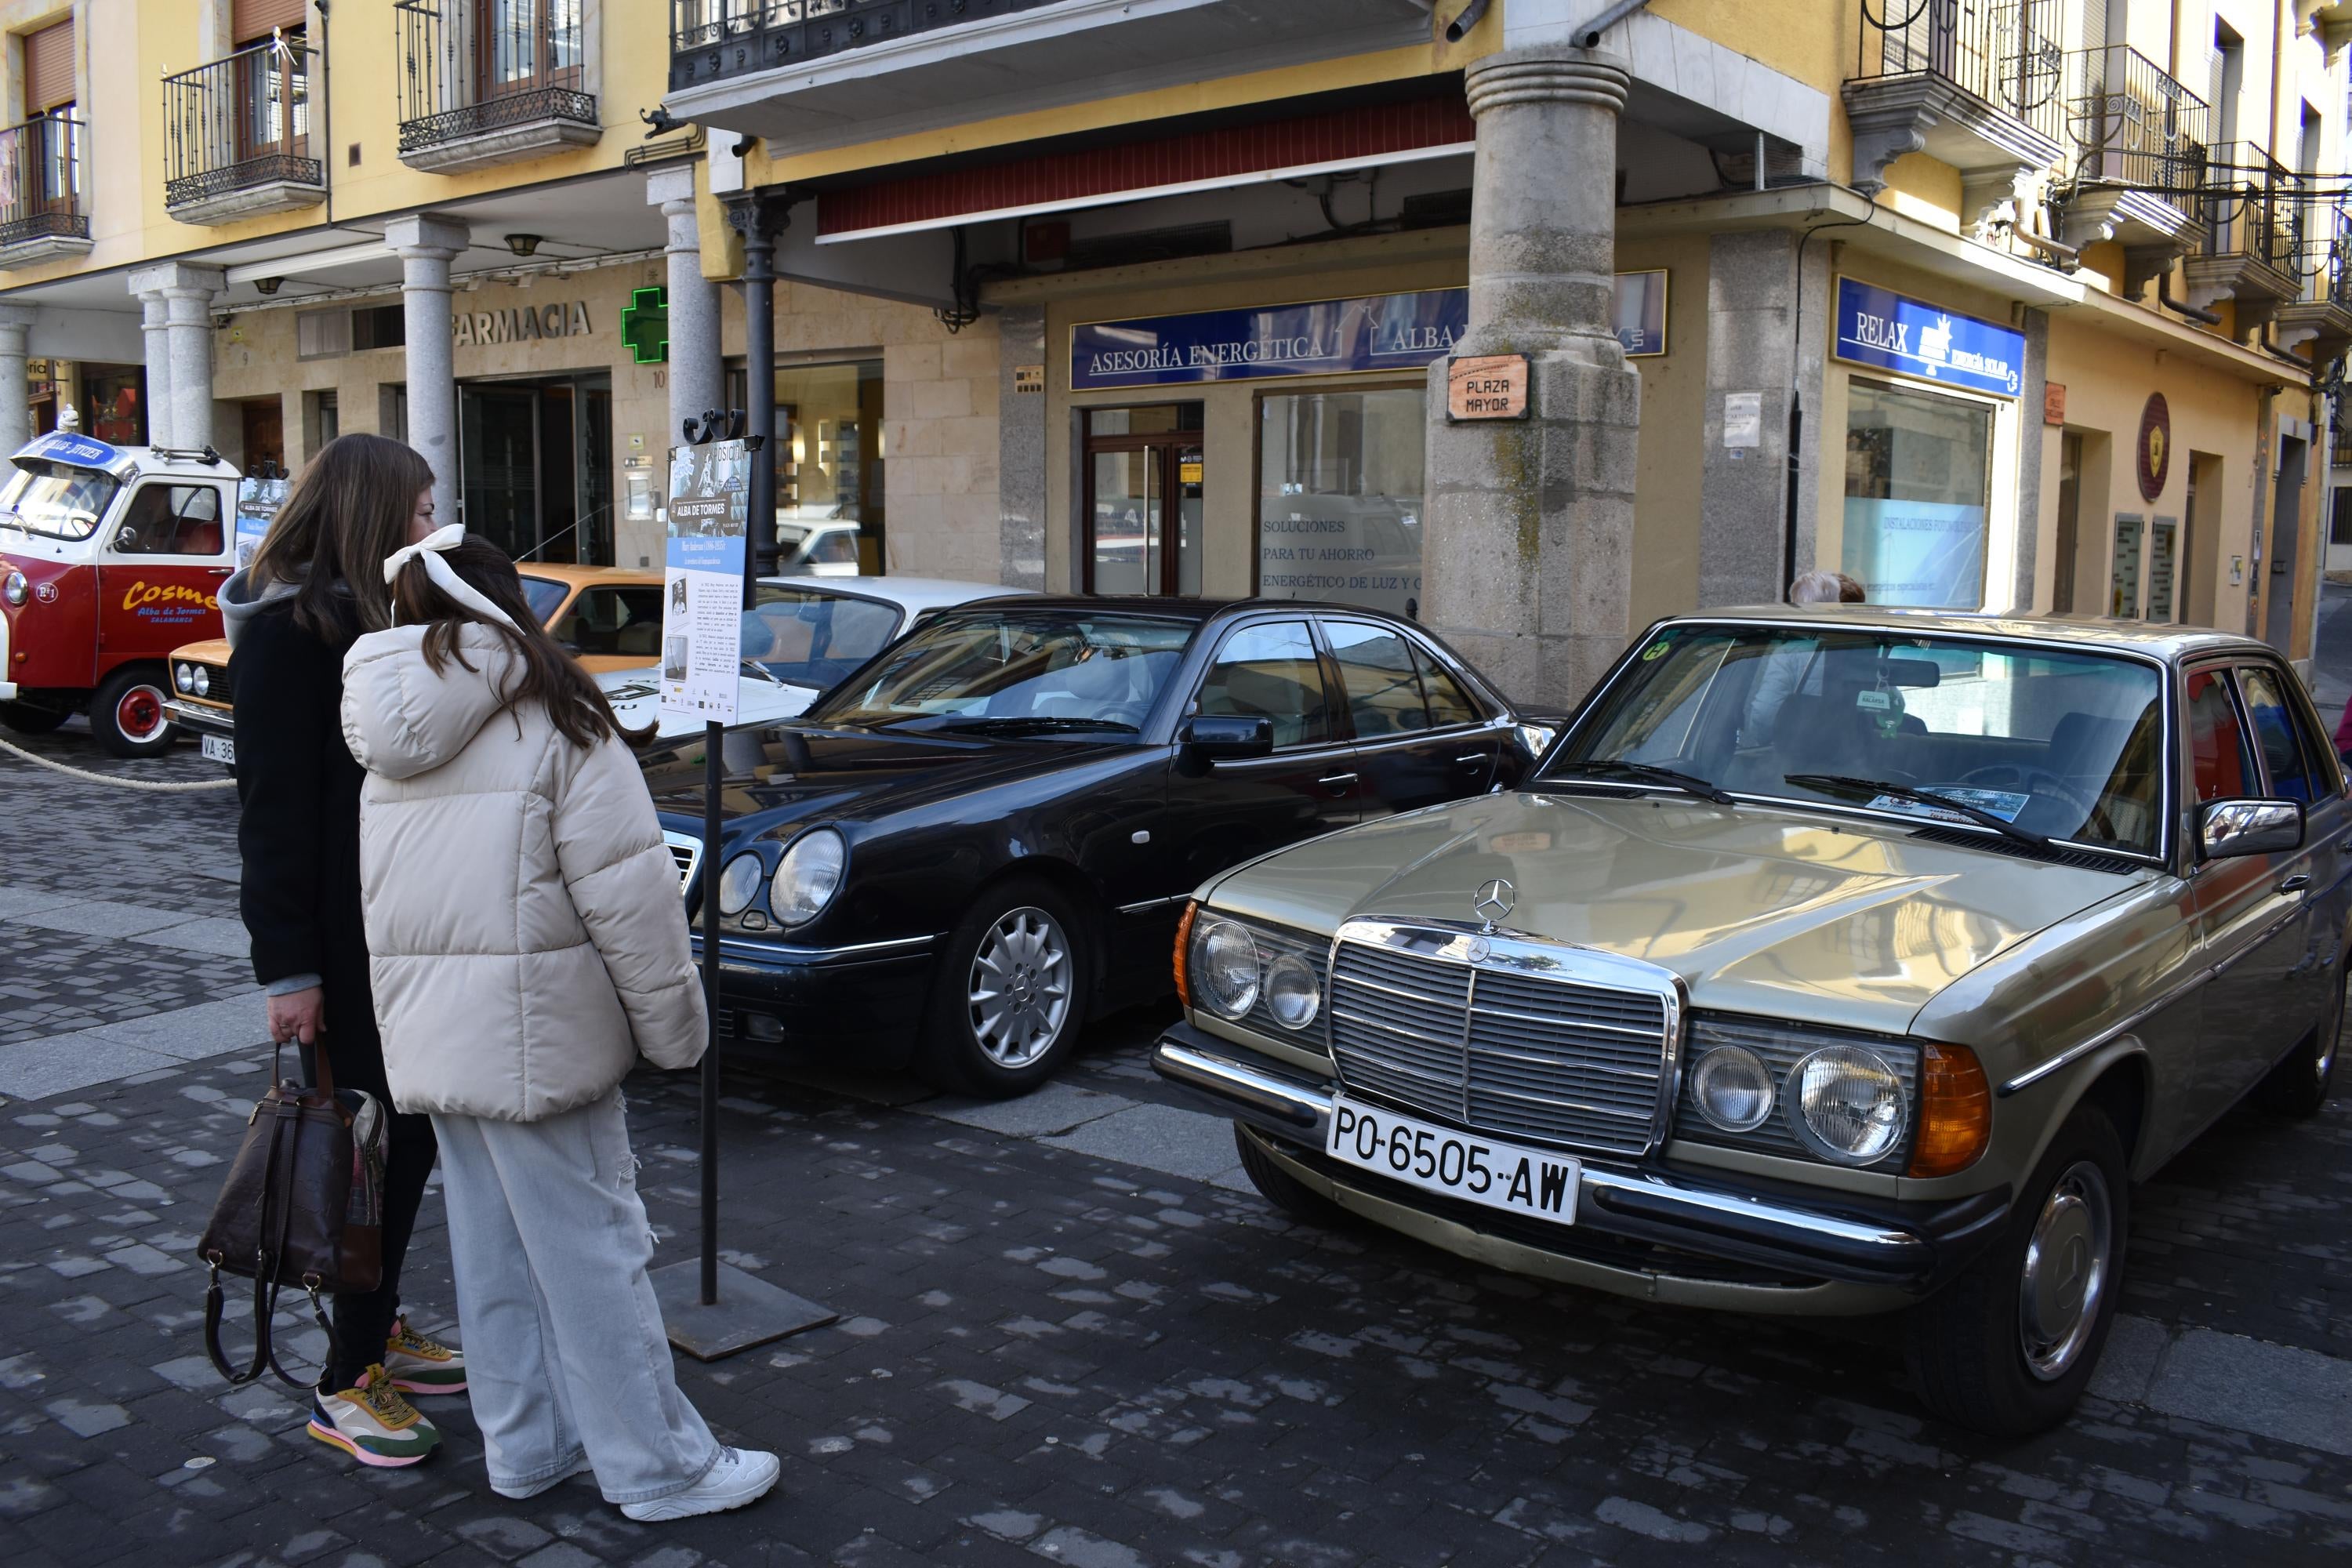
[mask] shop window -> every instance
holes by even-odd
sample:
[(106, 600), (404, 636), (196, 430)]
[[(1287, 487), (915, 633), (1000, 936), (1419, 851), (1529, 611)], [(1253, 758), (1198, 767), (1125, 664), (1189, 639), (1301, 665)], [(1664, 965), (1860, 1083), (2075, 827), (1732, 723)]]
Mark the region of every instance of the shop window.
[(1983, 602), (1993, 411), (1987, 405), (1858, 379), (1850, 383), (1842, 570), (1862, 583), (1872, 604), (1974, 609)]
[(1265, 597), (1356, 604), (1417, 617), (1422, 595), (1423, 526), (1425, 484), (1425, 393), (1412, 386), (1356, 391), (1265, 395), (1261, 398), (1258, 514), (1258, 590)]
[[(877, 360), (833, 363), (778, 365), (774, 371), (776, 521), (786, 561), (812, 541), (823, 541), (823, 556), (785, 569), (803, 574), (822, 563), (829, 574), (882, 574), (887, 568), (882, 449), (883, 363)], [(741, 409), (749, 403), (743, 368), (739, 362), (729, 370), (728, 406)]]
[(147, 440), (143, 404), (143, 372), (134, 367), (85, 365), (82, 377), (85, 426), (90, 435), (114, 445), (142, 445)]
[(2330, 531), (2330, 543), (2339, 545), (2352, 545), (2352, 487), (2337, 487), (2333, 489)]

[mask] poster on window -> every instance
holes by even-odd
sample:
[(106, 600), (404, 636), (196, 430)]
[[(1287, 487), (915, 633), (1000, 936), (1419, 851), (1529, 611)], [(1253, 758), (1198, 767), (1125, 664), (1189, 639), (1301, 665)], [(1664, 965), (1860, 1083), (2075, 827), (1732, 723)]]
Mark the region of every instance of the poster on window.
[(1841, 570), (1862, 583), (1870, 604), (1973, 610), (1982, 604), (1987, 513), (1983, 505), (1849, 497), (1846, 500)]
[(1423, 513), (1424, 509), (1426, 398), (1418, 387), (1272, 395), (1261, 399), (1258, 592), (1265, 597), (1358, 605), (1417, 618), (1423, 596)]
[(730, 725), (737, 721), (742, 613), (747, 550), (748, 447), (739, 439), (673, 447), (667, 542), (659, 710), (663, 716)]
[(287, 498), (291, 480), (285, 479), (261, 479), (247, 477), (239, 482), (235, 531), (235, 559), (238, 569), (248, 565)]

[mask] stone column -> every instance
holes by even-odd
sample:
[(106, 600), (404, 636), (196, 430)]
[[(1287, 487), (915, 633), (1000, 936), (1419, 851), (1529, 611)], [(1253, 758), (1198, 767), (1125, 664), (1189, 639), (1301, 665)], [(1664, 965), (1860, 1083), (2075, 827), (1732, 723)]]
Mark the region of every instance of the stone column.
[(149, 369), (149, 444), (194, 449), (210, 444), (213, 429), (211, 305), (226, 287), (222, 268), (168, 262), (131, 272), (129, 288), (141, 298)]
[(28, 332), (37, 314), (34, 308), (23, 306), (0, 306), (0, 458), (16, 451), (28, 441), (33, 434), (26, 366)]
[(1007, 306), (998, 313), (1000, 340), (999, 461), (1001, 584), (1040, 590), (1045, 589), (1047, 518), (1047, 398), (1043, 389), (1016, 391), (1020, 369), (1046, 364), (1045, 312), (1041, 305)]
[(1557, 45), (1506, 49), (1470, 68), (1466, 99), (1479, 124), (1470, 235), (1470, 324), (1455, 355), (1520, 353), (1529, 358), (1529, 416), (1523, 421), (1453, 422), (1447, 415), (1447, 362), (1431, 368), (1423, 617), (1517, 700), (1568, 704), (1578, 701), (1621, 651), (1629, 629), (1640, 375), (1627, 365), (1613, 330), (1614, 152), (1629, 71), (1611, 55)]
[(725, 386), (720, 339), (719, 284), (702, 276), (693, 165), (689, 163), (659, 168), (646, 175), (647, 204), (658, 206), (667, 221), (667, 374), (669, 421), (662, 446), (678, 443), (685, 422), (725, 406)]
[(424, 456), (436, 475), (433, 490), (436, 520), (442, 524), (461, 520), (457, 479), (457, 405), (453, 363), (453, 331), (450, 264), (469, 244), (469, 230), (465, 224), (436, 215), (415, 215), (394, 219), (385, 228), (386, 241), (402, 258), (408, 426), (408, 443)]
[[(160, 288), (137, 293), (142, 304), (145, 373), (144, 396), (148, 443), (156, 446), (169, 446), (171, 380), (166, 303)], [(85, 419), (90, 418), (90, 411), (83, 410)]]

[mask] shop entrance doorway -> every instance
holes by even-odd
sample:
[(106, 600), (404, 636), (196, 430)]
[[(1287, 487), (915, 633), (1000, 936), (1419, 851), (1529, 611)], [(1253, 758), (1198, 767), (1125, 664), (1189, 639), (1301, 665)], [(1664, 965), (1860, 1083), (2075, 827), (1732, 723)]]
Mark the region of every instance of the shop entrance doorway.
[(1204, 510), (1203, 405), (1197, 402), (1142, 407), (1089, 410), (1087, 416), (1082, 590), (1090, 594), (1167, 596), (1199, 595)]
[(471, 382), (459, 385), (460, 511), (468, 531), (482, 533), (519, 560), (610, 565), (613, 559), (611, 382), (608, 371), (557, 377)]

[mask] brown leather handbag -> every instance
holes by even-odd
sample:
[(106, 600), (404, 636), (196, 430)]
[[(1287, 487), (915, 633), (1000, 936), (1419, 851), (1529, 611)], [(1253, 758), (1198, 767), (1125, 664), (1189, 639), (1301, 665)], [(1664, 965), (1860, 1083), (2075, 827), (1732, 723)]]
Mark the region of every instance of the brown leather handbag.
[[(283, 1047), (273, 1053), (273, 1088), (257, 1103), (198, 1248), (211, 1273), (205, 1297), (205, 1345), (212, 1362), (233, 1386), (256, 1382), (266, 1367), (292, 1387), (308, 1388), (313, 1380), (289, 1374), (278, 1359), (270, 1331), (279, 1289), (291, 1283), (307, 1290), (314, 1316), (333, 1346), (333, 1332), (320, 1300), (320, 1293), (367, 1292), (381, 1285), (381, 1192), (383, 1177), (383, 1108), (364, 1092), (335, 1089), (324, 1042), (315, 1053), (317, 1085), (310, 1089), (279, 1076)], [(250, 1363), (240, 1373), (222, 1349), (223, 1272), (253, 1279), (256, 1343)]]

